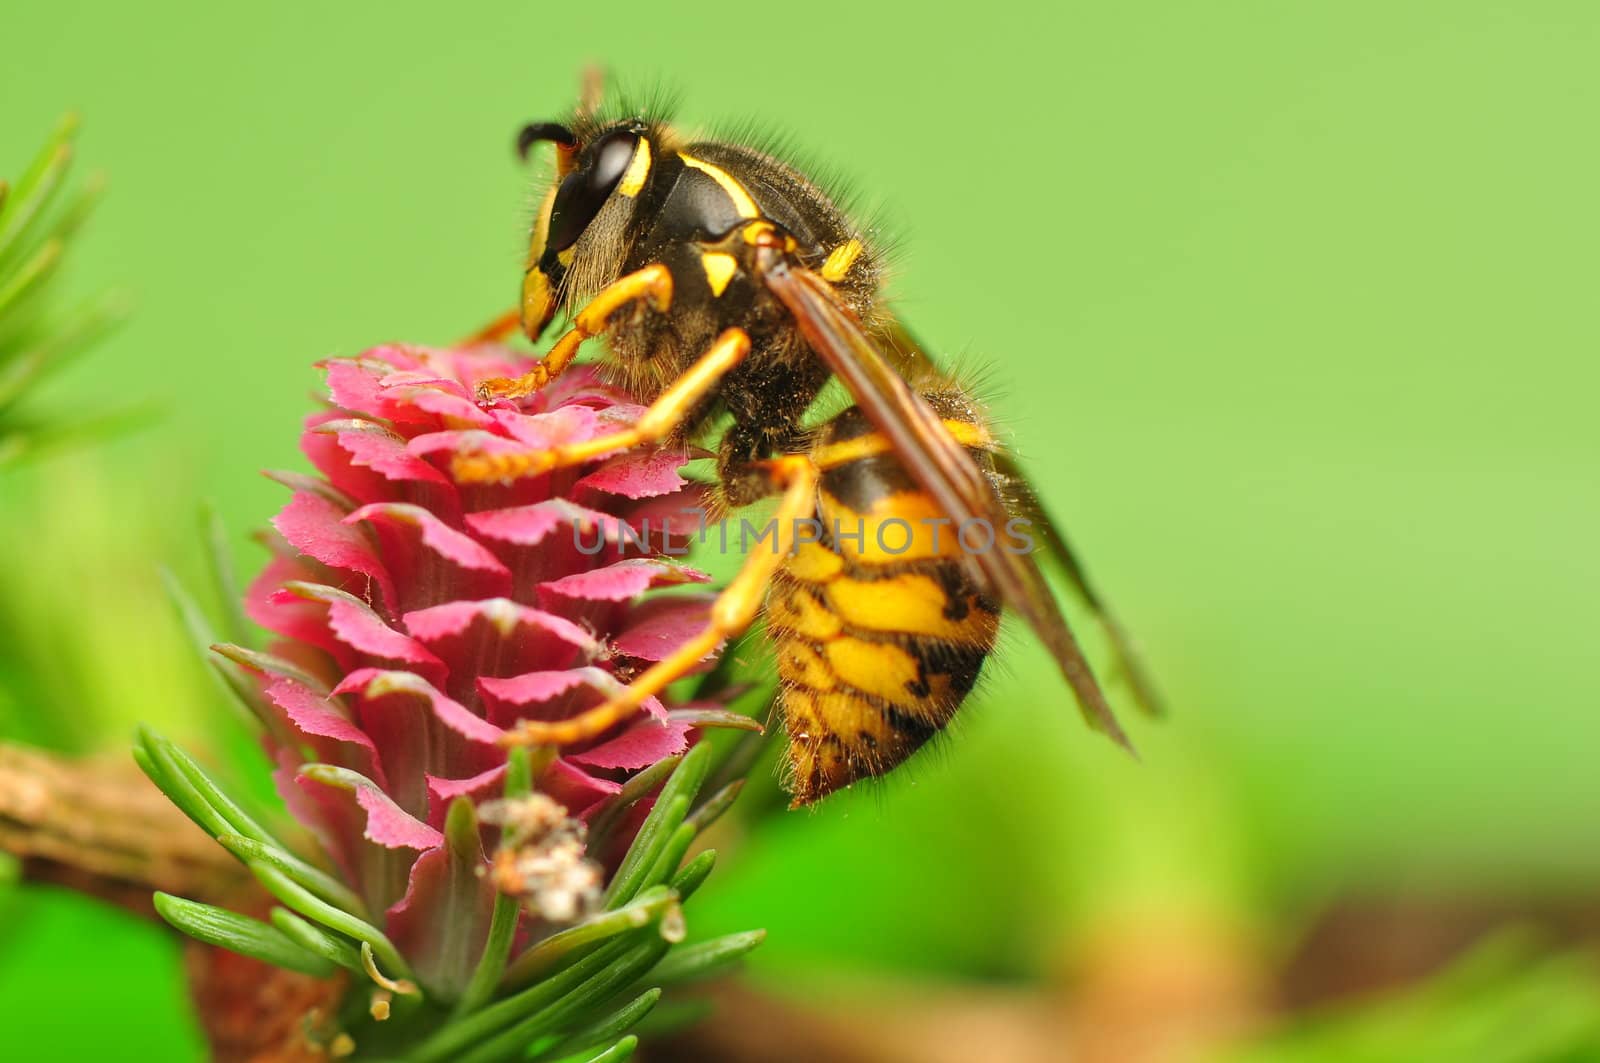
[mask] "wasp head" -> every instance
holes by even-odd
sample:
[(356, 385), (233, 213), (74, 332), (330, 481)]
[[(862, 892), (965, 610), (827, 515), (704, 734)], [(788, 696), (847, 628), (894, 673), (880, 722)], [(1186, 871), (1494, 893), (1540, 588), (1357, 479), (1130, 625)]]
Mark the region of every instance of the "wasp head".
[(559, 304), (604, 285), (619, 275), (625, 248), (624, 234), (638, 195), (648, 177), (652, 159), (650, 132), (644, 122), (631, 119), (610, 123), (586, 136), (560, 123), (534, 123), (522, 128), (517, 140), (518, 152), (525, 158), (535, 144), (547, 140), (556, 146), (557, 179), (545, 196), (533, 228), (524, 279), (521, 312), (523, 330), (535, 340), (552, 319)]

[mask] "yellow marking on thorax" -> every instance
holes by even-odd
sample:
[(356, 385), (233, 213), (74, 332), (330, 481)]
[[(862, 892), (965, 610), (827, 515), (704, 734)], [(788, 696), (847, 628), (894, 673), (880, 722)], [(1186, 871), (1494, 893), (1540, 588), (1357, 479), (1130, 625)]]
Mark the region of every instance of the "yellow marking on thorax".
[(798, 246), (792, 235), (785, 232), (780, 234), (778, 228), (770, 220), (758, 219), (744, 226), (741, 234), (744, 242), (752, 246), (759, 246), (770, 243), (774, 240), (780, 240), (785, 251), (792, 253), (796, 251)]
[(731, 255), (724, 252), (707, 252), (701, 254), (701, 262), (709, 285), (714, 297), (719, 297), (725, 290), (738, 269), (737, 260)]
[[(813, 462), (821, 469), (825, 470), (842, 466), (858, 460), (890, 452), (894, 448), (886, 435), (874, 432), (838, 443), (826, 444), (815, 449), (811, 455)], [(962, 447), (983, 448), (993, 445), (994, 439), (987, 429), (980, 425), (958, 420), (945, 420), (941, 423)]]
[(650, 144), (648, 138), (640, 137), (633, 156), (617, 190), (625, 197), (634, 198), (642, 188), (652, 165), (652, 160)]
[(761, 212), (748, 192), (735, 178), (720, 167), (679, 151), (679, 157), (686, 165), (704, 172), (716, 182), (731, 199), (737, 212), (741, 218), (754, 219), (761, 216)]
[(828, 283), (836, 283), (845, 277), (863, 249), (860, 240), (852, 238), (844, 244), (834, 249), (828, 256), (821, 267), (820, 274)]

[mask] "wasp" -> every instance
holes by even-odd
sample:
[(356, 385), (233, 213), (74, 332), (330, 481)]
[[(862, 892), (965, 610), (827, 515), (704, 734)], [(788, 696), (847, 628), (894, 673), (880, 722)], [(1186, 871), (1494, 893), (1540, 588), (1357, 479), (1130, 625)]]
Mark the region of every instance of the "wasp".
[[(511, 743), (558, 746), (592, 738), (615, 725), (764, 615), (780, 675), (779, 709), (788, 736), (789, 785), (796, 808), (898, 765), (946, 725), (971, 690), (995, 643), (1002, 606), (1019, 613), (1049, 649), (1089, 723), (1126, 747), (1129, 743), (1032, 553), (1004, 534), (1019, 518), (1039, 528), (1042, 554), (1057, 567), (1102, 624), (1140, 703), (1153, 709), (1156, 697), (1118, 628), (966, 388), (938, 369), (883, 302), (883, 255), (826, 190), (792, 165), (749, 143), (690, 138), (650, 111), (601, 115), (588, 103), (564, 121), (530, 123), (516, 141), (524, 159), (536, 144), (553, 145), (556, 171), (533, 225), (518, 309), (478, 335), (489, 340), (520, 330), (536, 341), (560, 312), (570, 325), (526, 376), (480, 383), (477, 398), (488, 404), (530, 396), (563, 371), (587, 341), (604, 337), (610, 353), (601, 363), (649, 406), (636, 423), (609, 436), (551, 449), (458, 455), (453, 472), (463, 482), (509, 481), (645, 445), (714, 435), (719, 494), (731, 509), (776, 496), (773, 549), (754, 549), (712, 605), (704, 630), (605, 703), (566, 721), (525, 721), (507, 737)], [(806, 419), (831, 378), (841, 381), (854, 403), (818, 427)]]

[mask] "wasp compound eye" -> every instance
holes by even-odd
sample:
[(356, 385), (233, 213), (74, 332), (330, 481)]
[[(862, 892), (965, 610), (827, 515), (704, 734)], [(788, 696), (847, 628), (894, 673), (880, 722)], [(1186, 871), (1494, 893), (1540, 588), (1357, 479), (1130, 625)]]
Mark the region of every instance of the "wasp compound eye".
[(568, 128), (558, 123), (549, 122), (529, 123), (519, 131), (516, 143), (516, 149), (519, 157), (526, 160), (531, 148), (537, 143), (548, 141), (570, 148), (576, 145), (576, 135)]
[(558, 253), (571, 247), (594, 218), (626, 172), (640, 137), (630, 131), (618, 130), (599, 138), (585, 151), (586, 165), (562, 180), (553, 203), (546, 248), (547, 253)]
[(604, 188), (607, 193), (622, 179), (633, 157), (639, 137), (629, 130), (618, 130), (607, 134), (596, 140), (589, 150), (591, 158), (590, 171), (593, 185), (598, 188)]

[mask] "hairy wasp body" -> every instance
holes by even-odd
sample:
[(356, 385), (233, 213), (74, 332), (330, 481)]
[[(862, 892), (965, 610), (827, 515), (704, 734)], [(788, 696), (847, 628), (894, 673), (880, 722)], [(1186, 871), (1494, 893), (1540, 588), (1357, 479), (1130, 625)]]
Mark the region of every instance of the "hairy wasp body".
[[(796, 803), (806, 804), (863, 776), (880, 775), (900, 763), (946, 725), (974, 686), (997, 635), (1000, 606), (971, 575), (963, 561), (962, 533), (913, 481), (861, 412), (852, 407), (827, 424), (809, 455), (819, 472), (817, 542), (805, 541), (779, 572), (767, 602), (766, 623), (776, 649), (781, 688), (780, 705), (789, 740), (791, 787)], [(982, 427), (949, 410), (945, 426), (976, 440)], [(974, 447), (973, 460), (985, 462), (988, 455)]]
[[(606, 336), (612, 377), (652, 404), (635, 426), (602, 439), (548, 450), (468, 456), (455, 469), (463, 479), (500, 480), (536, 474), (637, 445), (672, 438), (700, 440), (717, 425), (718, 482), (727, 507), (779, 495), (774, 550), (755, 552), (717, 601), (703, 635), (635, 679), (624, 694), (570, 722), (524, 722), (515, 741), (557, 744), (581, 740), (614, 725), (765, 611), (778, 656), (795, 804), (807, 804), (857, 779), (891, 770), (944, 725), (966, 697), (993, 645), (1002, 604), (1018, 609), (1052, 649), (1091, 723), (1126, 742), (1030, 554), (998, 547), (996, 536), (1020, 503), (981, 411), (956, 383), (936, 371), (880, 302), (881, 260), (868, 238), (820, 188), (793, 167), (754, 147), (718, 141), (687, 141), (659, 119), (631, 115), (605, 121), (581, 112), (570, 126), (546, 123), (526, 127), (519, 143), (554, 142), (558, 174), (535, 223), (517, 320), (533, 339), (564, 309), (572, 325), (525, 378), (484, 383), (479, 397), (488, 403), (528, 395), (564, 369), (587, 338)], [(825, 385), (837, 376), (857, 403), (819, 427), (805, 421)], [(1061, 543), (1055, 542), (1068, 576), (1092, 607), (1099, 605)], [(879, 533), (891, 522), (910, 536), (890, 550)], [(978, 549), (956, 531), (976, 522), (988, 530)], [(825, 529), (813, 542), (795, 531), (805, 523)]]

